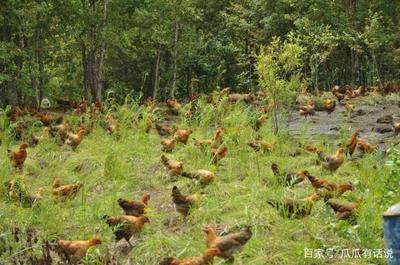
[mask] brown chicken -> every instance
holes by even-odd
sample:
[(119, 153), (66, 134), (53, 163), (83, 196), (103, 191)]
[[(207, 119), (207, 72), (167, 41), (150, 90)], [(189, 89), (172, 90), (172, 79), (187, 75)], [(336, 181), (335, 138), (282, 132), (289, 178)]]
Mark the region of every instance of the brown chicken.
[(177, 129), (174, 134), (174, 138), (179, 142), (186, 144), (189, 138), (192, 133), (192, 130)]
[(39, 187), (37, 191), (33, 194), (33, 198), (38, 201), (38, 200), (42, 200), (44, 197), (44, 189), (43, 187)]
[(44, 126), (49, 126), (59, 118), (55, 118), (51, 116), (51, 115), (46, 112), (41, 112), (37, 114), (37, 116)]
[(333, 156), (326, 155), (323, 151), (319, 151), (318, 154), (318, 156), (321, 161), (325, 162), (323, 166), (332, 172), (336, 171), (343, 163), (345, 158), (345, 151), (343, 148), (339, 148)]
[(95, 104), (94, 103), (95, 109), (96, 109), (100, 112), (103, 112), (104, 110), (104, 106), (102, 101), (100, 97), (96, 97)]
[(111, 115), (106, 118), (106, 130), (111, 134), (117, 133), (119, 129), (119, 124), (117, 120), (112, 116)]
[(153, 98), (149, 97), (145, 99), (143, 103), (145, 106), (151, 110), (153, 110), (155, 108), (156, 104), (152, 99)]
[(53, 135), (58, 134), (58, 135), (63, 143), (66, 139), (70, 129), (69, 122), (67, 119), (64, 119), (62, 123), (57, 125), (51, 125), (50, 127), (50, 131), (52, 134)]
[(196, 194), (187, 195), (183, 195), (180, 191), (177, 186), (174, 186), (172, 190), (172, 194), (171, 194), (173, 202), (174, 202), (176, 210), (184, 216), (188, 216), (190, 209), (195, 207), (198, 206), (200, 199), (199, 194), (195, 193)]
[(300, 183), (304, 181), (306, 176), (307, 173), (308, 175), (308, 171), (304, 170), (303, 170), (296, 172), (281, 173), (277, 164), (272, 162), (271, 169), (273, 173), (276, 177), (279, 177), (279, 180), (283, 180), (286, 185), (288, 185), (292, 186)]
[(174, 257), (170, 257), (164, 258), (164, 260), (158, 264), (161, 265), (213, 265), (214, 263), (214, 257), (220, 254), (220, 250), (217, 248), (210, 248), (205, 251), (203, 255), (198, 257), (191, 257), (182, 259), (178, 259)]
[(258, 139), (254, 141), (248, 143), (248, 147), (249, 146), (255, 150), (256, 152), (261, 151), (266, 152), (270, 152), (274, 147), (274, 145), (273, 144), (266, 141), (267, 140), (260, 139)]
[(6, 150), (8, 151), (8, 155), (13, 165), (17, 168), (22, 169), (25, 161), (27, 157), (27, 151), (26, 149), (30, 146), (26, 143), (22, 143), (17, 151)]
[(283, 217), (288, 218), (301, 218), (310, 215), (314, 204), (316, 201), (320, 200), (321, 196), (317, 193), (307, 197), (299, 199), (289, 198), (282, 200), (268, 200), (267, 203), (278, 210), (279, 214)]
[(392, 125), (394, 132), (395, 135), (397, 136), (400, 132), (400, 122), (396, 122), (392, 121)]
[(348, 103), (347, 104), (346, 102), (345, 107), (347, 113), (352, 113), (354, 110), (354, 106), (352, 104)]
[(336, 215), (336, 219), (339, 220), (348, 220), (354, 222), (355, 220), (355, 215), (358, 205), (354, 203), (343, 203), (335, 202), (331, 200), (330, 200), (326, 203), (335, 211)]
[(64, 255), (68, 263), (76, 264), (83, 258), (84, 258), (89, 248), (101, 244), (101, 240), (99, 238), (95, 237), (88, 240), (76, 240), (72, 241), (68, 240), (58, 240), (57, 244), (60, 252)]
[(317, 153), (319, 150), (320, 149), (316, 146), (312, 144), (308, 144), (304, 146), (304, 150), (305, 150), (312, 153)]
[(85, 133), (85, 129), (83, 129), (81, 128), (78, 132), (77, 134), (70, 132), (67, 134), (67, 138), (65, 142), (67, 144), (72, 147), (73, 150), (75, 150), (81, 143), (84, 137)]
[(268, 115), (266, 114), (262, 114), (257, 120), (255, 126), (255, 130), (257, 131), (266, 123), (268, 119)]
[(336, 93), (333, 93), (336, 98), (337, 98), (339, 102), (345, 98), (345, 94), (338, 92), (334, 92)]
[(352, 156), (357, 146), (358, 136), (360, 135), (359, 131), (356, 131), (352, 133), (351, 137), (347, 140), (346, 145), (346, 153), (347, 153), (351, 156)]
[(140, 217), (125, 215), (115, 216), (111, 216), (105, 215), (103, 218), (109, 226), (116, 227), (114, 231), (115, 236), (117, 241), (118, 241), (124, 238), (130, 245), (130, 238), (134, 235), (140, 233), (146, 223), (150, 223), (149, 217), (144, 216), (138, 216)]
[(80, 189), (83, 185), (82, 183), (71, 184), (61, 185), (60, 177), (56, 176), (53, 179), (53, 186), (52, 184), (53, 191), (53, 195), (62, 198), (71, 198), (75, 197)]
[(314, 103), (310, 103), (302, 106), (301, 105), (299, 109), (299, 113), (302, 117), (303, 116), (307, 118), (307, 116), (311, 116), (315, 115), (315, 107)]
[(222, 143), (222, 137), (224, 130), (223, 128), (218, 128), (214, 133), (214, 135), (212, 139), (200, 140), (196, 140), (195, 143), (196, 145), (203, 146), (207, 146), (207, 145), (211, 146), (211, 148), (215, 149), (219, 147)]
[(176, 176), (181, 175), (181, 174), (183, 170), (183, 162), (176, 160), (171, 159), (167, 157), (163, 154), (161, 157), (162, 161), (164, 165), (167, 169), (169, 174), (172, 176)]
[(166, 102), (166, 106), (171, 109), (175, 109), (177, 110), (181, 108), (181, 104), (174, 98), (170, 99), (167, 99)]
[(336, 101), (330, 99), (326, 99), (324, 102), (324, 108), (327, 112), (329, 114), (333, 112), (336, 106)]
[(207, 170), (203, 170), (202, 169), (192, 172), (183, 172), (180, 174), (184, 177), (192, 179), (199, 181), (199, 183), (203, 185), (207, 185), (213, 182), (215, 178), (215, 174), (212, 172)]
[(246, 243), (250, 240), (252, 236), (252, 232), (250, 227), (246, 227), (239, 232), (230, 234), (223, 236), (217, 236), (215, 229), (209, 226), (205, 226), (203, 230), (206, 236), (206, 244), (207, 248), (217, 248), (220, 250), (220, 254), (217, 256), (220, 257), (231, 262), (235, 261), (234, 260), (234, 254), (241, 251), (244, 247)]
[(176, 145), (176, 139), (174, 138), (172, 139), (162, 139), (161, 142), (161, 150), (164, 152), (171, 152), (175, 149)]
[(217, 148), (212, 150), (212, 162), (215, 163), (219, 162), (221, 160), (226, 157), (228, 150), (228, 148), (224, 143)]
[(118, 201), (119, 206), (124, 210), (124, 214), (127, 215), (134, 216), (138, 216), (136, 217), (143, 215), (150, 199), (150, 194), (146, 193), (142, 196), (142, 197), (140, 201), (131, 201), (120, 198)]
[(337, 198), (347, 191), (349, 191), (353, 190), (353, 185), (351, 182), (347, 183), (341, 183), (339, 184), (320, 178), (310, 175), (307, 171), (306, 175), (315, 189), (321, 189), (319, 193), (322, 197), (326, 200), (336, 197)]
[(155, 126), (155, 127), (157, 131), (160, 136), (168, 136), (172, 134), (173, 133), (173, 129), (170, 126), (163, 124), (156, 123)]
[(371, 153), (375, 151), (377, 147), (370, 144), (366, 141), (362, 139), (358, 139), (357, 144), (357, 148), (363, 153)]

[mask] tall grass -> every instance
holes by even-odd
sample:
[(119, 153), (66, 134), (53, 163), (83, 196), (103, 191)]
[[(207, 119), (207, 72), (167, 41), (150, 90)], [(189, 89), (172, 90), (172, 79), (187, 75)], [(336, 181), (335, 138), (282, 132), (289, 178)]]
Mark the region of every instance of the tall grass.
[[(315, 155), (302, 152), (294, 158), (288, 155), (298, 149), (298, 141), (282, 130), (277, 136), (272, 134), (271, 123), (266, 124), (257, 134), (252, 127), (257, 117), (257, 109), (242, 103), (232, 104), (224, 100), (215, 108), (201, 99), (197, 105), (196, 114), (192, 119), (182, 118), (176, 119), (177, 127), (191, 128), (194, 132), (187, 145), (179, 144), (171, 156), (184, 162), (184, 170), (206, 169), (216, 172), (216, 182), (204, 188), (187, 179), (182, 178), (172, 179), (167, 175), (161, 163), (160, 139), (154, 129), (148, 134), (144, 132), (145, 122), (148, 118), (161, 119), (160, 110), (150, 111), (130, 99), (125, 105), (111, 107), (110, 113), (118, 118), (120, 125), (119, 137), (108, 134), (98, 123), (93, 131), (74, 152), (67, 146), (59, 146), (55, 139), (43, 139), (36, 147), (28, 149), (28, 157), (23, 175), (13, 170), (7, 157), (7, 147), (16, 145), (7, 131), (0, 149), (0, 172), (2, 182), (17, 178), (22, 178), (29, 193), (41, 186), (46, 187), (45, 199), (30, 208), (23, 208), (18, 203), (8, 200), (3, 185), (0, 194), (0, 237), (12, 243), (12, 251), (6, 251), (0, 254), (0, 262), (7, 263), (14, 259), (13, 253), (23, 249), (23, 243), (12, 241), (11, 228), (18, 227), (22, 230), (33, 228), (39, 233), (40, 241), (33, 246), (39, 252), (41, 240), (57, 238), (72, 239), (85, 239), (97, 234), (102, 236), (103, 244), (89, 252), (86, 258), (86, 264), (100, 264), (108, 255), (122, 262), (129, 260), (135, 264), (156, 264), (165, 256), (182, 256), (201, 255), (205, 247), (201, 226), (208, 224), (227, 231), (236, 231), (249, 224), (255, 234), (242, 252), (236, 255), (235, 264), (249, 265), (286, 264), (384, 264), (384, 259), (309, 259), (304, 257), (304, 248), (334, 249), (383, 248), (381, 212), (392, 203), (399, 199), (399, 195), (386, 195), (398, 185), (380, 158), (374, 155), (368, 155), (357, 161), (348, 161), (334, 174), (328, 173), (315, 163)], [(307, 169), (313, 174), (338, 182), (352, 181), (356, 187), (353, 193), (345, 194), (342, 199), (350, 201), (363, 200), (358, 213), (358, 224), (353, 226), (345, 222), (337, 222), (332, 211), (321, 202), (317, 202), (310, 216), (300, 219), (284, 219), (265, 202), (270, 198), (301, 197), (314, 193), (310, 185), (303, 188), (284, 188), (269, 169), (272, 162), (278, 163), (282, 170), (292, 170)], [(152, 195), (148, 212), (151, 222), (134, 242), (135, 246), (127, 255), (117, 252), (112, 232), (102, 219), (103, 214), (116, 215), (122, 213), (117, 203), (117, 198), (138, 199), (145, 191)], [(170, 196), (172, 185), (180, 186), (184, 192), (201, 192), (201, 204), (185, 221), (174, 209)], [(228, 156), (217, 165), (211, 163), (210, 152), (194, 145), (193, 138), (200, 139), (210, 138), (217, 127), (225, 128), (224, 141), (229, 149)], [(52, 177), (59, 175), (63, 183), (83, 182), (84, 186), (75, 199), (60, 202), (55, 200), (51, 194)], [(258, 134), (276, 146), (270, 153), (255, 152), (247, 146), (248, 142), (255, 139)], [(338, 142), (343, 142), (350, 132), (344, 131), (335, 144), (327, 140), (326, 152), (333, 152)], [(305, 143), (311, 140), (302, 135), (300, 142)], [(34, 127), (33, 133), (38, 134), (42, 128)], [(217, 259), (216, 264), (226, 264), (223, 260)], [(323, 141), (316, 143), (323, 147)]]

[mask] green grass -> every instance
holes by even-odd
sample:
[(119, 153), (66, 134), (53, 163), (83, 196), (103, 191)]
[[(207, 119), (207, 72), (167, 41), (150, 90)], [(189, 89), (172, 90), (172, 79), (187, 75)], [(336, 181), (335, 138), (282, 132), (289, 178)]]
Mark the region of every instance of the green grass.
[[(59, 238), (68, 239), (86, 239), (96, 234), (101, 236), (103, 244), (89, 252), (85, 262), (89, 264), (100, 264), (104, 259), (131, 260), (131, 264), (156, 264), (166, 256), (198, 256), (205, 250), (205, 244), (201, 228), (207, 224), (230, 231), (236, 231), (247, 225), (252, 226), (253, 236), (242, 252), (237, 254), (235, 263), (244, 265), (289, 264), (385, 264), (385, 259), (305, 259), (304, 248), (328, 249), (384, 248), (381, 213), (389, 206), (400, 199), (399, 195), (393, 192), (389, 197), (386, 193), (398, 185), (379, 155), (368, 155), (356, 161), (347, 160), (341, 168), (333, 174), (328, 173), (315, 163), (315, 155), (303, 152), (300, 156), (290, 158), (289, 153), (297, 148), (298, 143), (283, 130), (276, 136), (271, 133), (271, 125), (267, 124), (259, 132), (263, 138), (276, 144), (271, 154), (255, 153), (246, 143), (255, 139), (258, 134), (251, 128), (258, 115), (257, 109), (240, 103), (231, 104), (224, 100), (216, 109), (200, 100), (193, 120), (177, 119), (177, 127), (190, 128), (194, 131), (187, 145), (179, 144), (170, 156), (183, 161), (185, 170), (207, 169), (217, 173), (215, 182), (204, 188), (185, 178), (170, 179), (161, 163), (160, 139), (154, 129), (148, 134), (144, 133), (145, 119), (139, 118), (153, 115), (157, 119), (162, 119), (162, 115), (151, 113), (133, 101), (122, 106), (112, 108), (120, 123), (120, 137), (107, 134), (99, 124), (74, 152), (67, 146), (59, 146), (56, 140), (51, 138), (41, 141), (39, 145), (28, 150), (28, 156), (23, 174), (14, 171), (9, 163), (6, 150), (8, 146), (17, 147), (11, 136), (7, 133), (0, 148), (0, 170), (1, 182), (16, 178), (22, 178), (28, 191), (33, 192), (40, 186), (46, 187), (45, 199), (30, 208), (22, 208), (18, 203), (9, 201), (2, 185), (0, 197), (0, 237), (12, 242), (12, 251), (3, 253), (0, 257), (0, 263), (11, 262), (15, 257), (15, 253), (26, 248), (23, 242), (17, 243), (12, 241), (11, 227), (33, 228), (37, 231), (41, 240), (33, 246), (33, 253), (40, 253), (42, 240)], [(316, 203), (310, 216), (300, 219), (284, 219), (265, 202), (270, 198), (301, 197), (313, 194), (313, 187), (293, 188), (283, 187), (269, 169), (272, 162), (278, 163), (282, 170), (292, 170), (307, 169), (313, 174), (338, 182), (352, 181), (356, 186), (354, 192), (345, 194), (340, 200), (349, 201), (363, 200), (358, 215), (358, 224), (353, 226), (345, 222), (336, 222), (333, 211), (320, 202)], [(116, 215), (122, 213), (117, 203), (117, 198), (137, 199), (146, 191), (152, 196), (147, 214), (151, 220), (135, 243), (133, 250), (127, 255), (117, 254), (112, 230), (102, 220), (103, 214)], [(211, 164), (210, 152), (196, 147), (192, 138), (201, 139), (210, 138), (216, 128), (225, 127), (224, 141), (229, 149), (228, 156), (218, 165)], [(185, 220), (175, 211), (170, 196), (172, 185), (177, 185), (185, 192), (198, 192), (202, 194), (201, 205)], [(51, 195), (52, 177), (59, 175), (63, 183), (83, 182), (84, 186), (76, 198), (65, 202), (57, 202)], [(328, 151), (333, 153), (337, 143), (324, 146)], [(343, 139), (336, 139), (341, 143), (349, 133), (342, 131)], [(227, 264), (217, 258), (215, 264)], [(34, 128), (34, 133), (38, 135), (41, 128)], [(303, 135), (301, 141), (307, 143)]]

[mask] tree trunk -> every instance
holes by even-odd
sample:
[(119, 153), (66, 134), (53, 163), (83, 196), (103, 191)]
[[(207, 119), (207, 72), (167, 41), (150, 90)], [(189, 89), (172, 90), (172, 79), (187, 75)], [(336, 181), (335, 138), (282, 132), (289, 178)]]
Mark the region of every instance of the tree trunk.
[(39, 107), (40, 107), (42, 100), (44, 96), (44, 92), (45, 80), (44, 71), (43, 50), (43, 46), (44, 48), (43, 42), (43, 38), (42, 29), (39, 28), (37, 34), (37, 46), (36, 53), (38, 69), (38, 74), (37, 95), (37, 103)]
[(177, 15), (175, 18), (175, 31), (174, 44), (173, 61), (173, 79), (171, 93), (171, 98), (175, 98), (176, 85), (177, 81), (177, 67), (178, 49), (179, 30), (179, 25)]
[(155, 69), (154, 85), (153, 96), (153, 100), (157, 100), (156, 99), (158, 93), (159, 87), (159, 72), (161, 56), (161, 52), (159, 48), (158, 48), (156, 52), (156, 57), (157, 55)]
[(103, 68), (104, 60), (106, 53), (106, 44), (107, 22), (107, 18), (108, 4), (109, 0), (104, 0), (103, 5), (103, 16), (102, 21), (101, 48), (96, 71), (97, 75), (96, 74), (96, 79), (95, 86), (96, 84), (95, 94), (95, 98), (102, 98), (103, 84), (104, 86), (103, 79)]

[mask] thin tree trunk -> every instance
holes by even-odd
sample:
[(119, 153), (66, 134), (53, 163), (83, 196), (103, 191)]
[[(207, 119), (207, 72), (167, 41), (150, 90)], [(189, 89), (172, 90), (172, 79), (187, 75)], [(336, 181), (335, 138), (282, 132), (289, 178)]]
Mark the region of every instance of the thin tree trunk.
[(171, 98), (175, 98), (176, 85), (177, 81), (177, 67), (178, 49), (179, 30), (179, 25), (178, 20), (176, 15), (175, 20), (175, 28), (174, 47), (174, 51), (173, 55), (174, 59), (173, 66), (173, 79), (171, 93)]
[(38, 68), (38, 74), (37, 95), (37, 100), (38, 106), (40, 106), (43, 98), (44, 96), (44, 85), (45, 87), (44, 81), (45, 83), (44, 76), (44, 71), (43, 50), (43, 38), (42, 29), (38, 28), (37, 41), (37, 47), (36, 51)]
[(101, 99), (102, 95), (103, 85), (103, 68), (104, 60), (106, 53), (106, 43), (107, 23), (107, 18), (108, 4), (109, 0), (104, 0), (103, 6), (103, 10), (102, 31), (102, 37), (101, 44), (100, 57), (98, 61), (97, 70), (96, 83), (95, 81), (96, 87), (96, 93), (95, 97), (97, 97)]
[(154, 85), (153, 96), (153, 100), (157, 100), (156, 99), (158, 93), (159, 87), (159, 72), (161, 56), (161, 52), (159, 48), (158, 48), (156, 52), (157, 60), (156, 58), (155, 73)]

